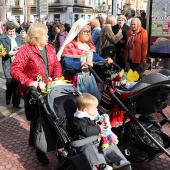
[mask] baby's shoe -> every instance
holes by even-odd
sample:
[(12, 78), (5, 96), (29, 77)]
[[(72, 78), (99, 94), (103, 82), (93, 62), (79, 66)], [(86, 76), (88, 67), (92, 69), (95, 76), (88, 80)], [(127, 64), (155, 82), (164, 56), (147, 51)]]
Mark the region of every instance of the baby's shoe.
[(111, 166), (107, 165), (106, 166), (103, 170), (113, 170), (113, 168)]
[(118, 161), (114, 163), (113, 164), (112, 166), (114, 170), (116, 169), (120, 169), (120, 168), (131, 165), (131, 163), (129, 161), (125, 160), (121, 160), (119, 161)]

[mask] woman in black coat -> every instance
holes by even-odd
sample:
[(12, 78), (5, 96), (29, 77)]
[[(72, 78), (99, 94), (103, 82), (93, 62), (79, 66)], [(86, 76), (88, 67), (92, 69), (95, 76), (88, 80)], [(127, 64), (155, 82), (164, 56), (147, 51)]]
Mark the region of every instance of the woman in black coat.
[(117, 24), (112, 27), (112, 30), (114, 34), (117, 34), (120, 29), (122, 29), (122, 33), (123, 35), (122, 39), (117, 42), (117, 44), (115, 44), (117, 51), (116, 56), (117, 54), (117, 58), (116, 62), (121, 68), (125, 68), (124, 55), (125, 46), (127, 41), (127, 31), (131, 28), (127, 25), (126, 24), (126, 17), (123, 15), (119, 15), (117, 19)]
[(5, 49), (6, 54), (2, 59), (2, 66), (6, 80), (6, 105), (9, 105), (11, 101), (11, 96), (12, 98), (12, 102), (13, 106), (19, 109), (20, 108), (19, 103), (20, 105), (20, 96), (16, 94), (16, 92), (18, 84), (14, 79), (12, 79), (10, 72), (10, 68), (13, 61), (19, 49), (19, 48), (22, 44), (22, 37), (20, 34), (16, 33), (16, 27), (15, 23), (11, 22), (7, 22), (6, 25), (6, 32), (0, 36), (0, 44), (2, 44)]

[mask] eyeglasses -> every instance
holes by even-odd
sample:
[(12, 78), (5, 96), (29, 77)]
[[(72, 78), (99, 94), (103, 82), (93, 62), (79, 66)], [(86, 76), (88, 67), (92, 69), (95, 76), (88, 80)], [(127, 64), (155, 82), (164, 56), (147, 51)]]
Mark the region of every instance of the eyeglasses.
[(84, 30), (86, 31), (82, 31), (83, 36), (84, 35), (87, 35), (91, 33), (91, 31), (89, 30)]

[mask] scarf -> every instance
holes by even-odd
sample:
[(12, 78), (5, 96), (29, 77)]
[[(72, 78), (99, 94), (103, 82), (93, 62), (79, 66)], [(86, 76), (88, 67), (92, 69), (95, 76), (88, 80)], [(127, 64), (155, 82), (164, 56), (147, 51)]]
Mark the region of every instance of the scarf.
[(90, 115), (86, 112), (79, 111), (78, 108), (74, 115), (74, 117), (80, 118), (84, 118), (85, 117), (90, 119), (91, 120), (95, 120), (97, 117), (98, 113), (97, 111), (95, 116), (92, 116)]
[(93, 43), (89, 42), (90, 43), (86, 43), (89, 45), (89, 49), (88, 51), (80, 49), (79, 49), (77, 44), (75, 40), (72, 40), (71, 42), (67, 44), (63, 50), (62, 55), (63, 56), (65, 56), (73, 58), (80, 58), (80, 57), (88, 55), (87, 53), (89, 53), (89, 51), (95, 51), (95, 47)]
[(139, 31), (139, 29), (135, 31), (131, 31), (131, 35), (128, 40), (127, 43), (128, 47), (131, 49), (132, 49), (134, 41), (136, 35)]
[[(12, 51), (15, 47), (19, 47), (18, 46), (15, 39), (16, 38), (16, 34), (15, 34), (11, 37), (7, 35), (8, 37), (11, 41), (11, 49)], [(15, 57), (15, 55), (11, 57), (12, 62), (13, 61)]]

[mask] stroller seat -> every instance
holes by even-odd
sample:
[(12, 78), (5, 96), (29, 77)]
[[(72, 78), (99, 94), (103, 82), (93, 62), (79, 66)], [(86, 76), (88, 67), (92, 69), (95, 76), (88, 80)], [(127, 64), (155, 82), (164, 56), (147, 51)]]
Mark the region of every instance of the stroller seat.
[[(65, 149), (62, 153), (62, 154), (65, 159), (61, 164), (61, 166), (57, 169), (62, 170), (68, 169), (73, 170), (81, 170), (79, 169), (86, 170), (92, 170), (92, 168), (83, 154), (77, 152), (77, 148), (81, 146), (85, 145), (96, 140), (97, 140), (97, 136), (92, 136), (81, 140), (73, 141), (72, 134), (73, 129), (72, 128), (72, 123), (77, 107), (75, 101), (77, 97), (78, 96), (82, 94), (72, 85), (70, 84), (65, 84), (63, 85), (58, 85), (53, 88), (48, 94), (47, 97), (43, 98), (42, 100), (42, 104), (45, 110), (47, 119), (53, 127), (55, 131), (55, 134), (57, 137), (56, 149), (63, 148)], [(61, 155), (59, 154), (57, 149), (59, 163), (60, 161)]]
[(170, 88), (168, 84), (170, 83), (170, 81), (167, 76), (165, 76), (159, 73), (152, 73), (150, 74), (145, 76), (136, 84), (131, 88), (129, 89), (116, 89), (116, 94), (125, 104), (128, 108), (132, 108), (132, 104), (133, 106), (135, 111), (140, 114), (148, 114), (161, 111), (163, 109), (167, 106), (169, 98)]

